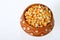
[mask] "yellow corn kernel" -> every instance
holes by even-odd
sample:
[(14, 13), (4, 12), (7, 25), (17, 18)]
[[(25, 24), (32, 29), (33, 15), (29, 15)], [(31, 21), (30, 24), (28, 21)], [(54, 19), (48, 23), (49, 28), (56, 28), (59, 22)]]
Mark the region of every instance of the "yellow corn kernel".
[(45, 22), (44, 21), (43, 26), (47, 26), (47, 22)]

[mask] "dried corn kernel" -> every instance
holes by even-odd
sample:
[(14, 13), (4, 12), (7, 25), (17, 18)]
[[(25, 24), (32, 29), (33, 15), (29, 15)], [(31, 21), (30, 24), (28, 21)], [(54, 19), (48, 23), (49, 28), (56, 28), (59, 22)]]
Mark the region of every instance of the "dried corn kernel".
[[(51, 18), (51, 13), (49, 9), (48, 11), (48, 8), (38, 5), (36, 5), (31, 7), (27, 10), (29, 11), (26, 11), (25, 16), (26, 20), (28, 23), (29, 24), (35, 27), (39, 27), (47, 26), (48, 23), (52, 21), (50, 20)], [(39, 25), (40, 25), (41, 26), (39, 26)]]

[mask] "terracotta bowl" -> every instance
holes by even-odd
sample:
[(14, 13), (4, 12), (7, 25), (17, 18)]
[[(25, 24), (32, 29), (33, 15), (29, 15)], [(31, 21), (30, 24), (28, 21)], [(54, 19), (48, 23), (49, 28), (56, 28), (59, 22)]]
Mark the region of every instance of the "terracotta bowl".
[(47, 34), (52, 31), (52, 30), (54, 26), (54, 20), (52, 11), (50, 10), (51, 9), (46, 6), (42, 4), (33, 4), (31, 5), (30, 5), (24, 10), (20, 20), (20, 24), (23, 30), (27, 33), (33, 36), (43, 36)]

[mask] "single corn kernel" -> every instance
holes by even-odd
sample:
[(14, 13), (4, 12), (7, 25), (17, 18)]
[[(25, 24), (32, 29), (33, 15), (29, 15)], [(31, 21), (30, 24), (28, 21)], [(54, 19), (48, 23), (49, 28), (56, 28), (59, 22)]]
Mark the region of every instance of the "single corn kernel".
[(44, 21), (43, 26), (46, 26), (47, 24), (47, 22), (45, 22)]
[(42, 13), (43, 11), (41, 8), (40, 12)]

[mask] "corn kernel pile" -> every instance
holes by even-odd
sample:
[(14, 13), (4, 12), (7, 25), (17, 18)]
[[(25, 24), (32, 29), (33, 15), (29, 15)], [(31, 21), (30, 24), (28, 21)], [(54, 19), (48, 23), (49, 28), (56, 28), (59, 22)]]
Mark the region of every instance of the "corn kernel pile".
[(51, 12), (52, 11), (48, 10), (48, 8), (41, 5), (36, 5), (29, 7), (27, 11), (26, 11), (24, 15), (25, 15), (26, 22), (30, 25), (34, 27), (42, 27), (47, 26), (47, 24), (51, 22)]

